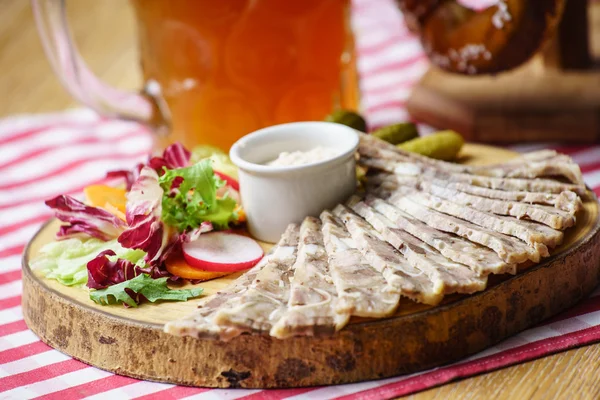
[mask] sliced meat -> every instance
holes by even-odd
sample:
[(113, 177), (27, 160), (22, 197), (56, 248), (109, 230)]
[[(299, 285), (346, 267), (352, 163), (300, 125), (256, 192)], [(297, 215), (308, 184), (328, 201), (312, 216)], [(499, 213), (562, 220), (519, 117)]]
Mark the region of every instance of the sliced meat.
[(500, 178), (522, 178), (531, 179), (543, 177), (561, 177), (576, 185), (585, 186), (579, 166), (567, 155), (555, 154), (549, 157), (550, 153), (537, 154), (527, 157), (518, 157), (508, 163), (485, 166), (473, 166), (451, 163), (434, 159), (417, 154), (408, 152), (368, 135), (361, 135), (359, 149), (359, 155), (368, 157), (400, 162), (412, 162), (445, 172), (456, 173), (463, 173)]
[(422, 166), (413, 162), (393, 161), (384, 160), (379, 158), (373, 158), (361, 156), (358, 163), (362, 166), (388, 172), (397, 175), (419, 177), (429, 172), (435, 175), (435, 170), (431, 171), (425, 166)]
[[(415, 202), (408, 198), (399, 196), (390, 201), (394, 206), (431, 227), (442, 232), (452, 233), (470, 241), (492, 249), (504, 261), (511, 264), (518, 264), (530, 260), (538, 263), (541, 257), (549, 255), (548, 248), (544, 244), (528, 245), (517, 238), (502, 234), (455, 217), (447, 215)], [(373, 200), (368, 203), (380, 212), (384, 212), (382, 205), (386, 203), (382, 200)]]
[(386, 280), (381, 273), (368, 264), (358, 249), (351, 236), (338, 219), (328, 211), (324, 211), (321, 215), (325, 247), (328, 254), (329, 266), (339, 299), (337, 307), (337, 312), (348, 312), (353, 315), (365, 317), (383, 317), (392, 314), (397, 308), (400, 297), (400, 290), (388, 284)]
[(532, 205), (525, 203), (486, 198), (458, 191), (450, 188), (438, 186), (424, 180), (420, 185), (421, 190), (454, 203), (464, 205), (482, 211), (500, 215), (507, 215), (515, 217), (518, 219), (529, 219), (546, 225), (559, 230), (563, 230), (575, 224), (575, 217), (569, 213), (553, 207), (538, 205)]
[(454, 182), (465, 182), (474, 185), (494, 189), (513, 191), (523, 191), (560, 194), (565, 191), (572, 191), (583, 197), (588, 196), (587, 188), (583, 185), (569, 184), (547, 179), (530, 179), (508, 178), (501, 178), (489, 177), (466, 174), (453, 174), (447, 176), (447, 179)]
[(418, 176), (425, 179), (432, 179), (436, 178), (454, 182), (462, 182), (477, 186), (493, 189), (512, 191), (522, 191), (559, 194), (565, 191), (572, 191), (585, 198), (589, 197), (587, 189), (583, 184), (562, 183), (558, 181), (547, 179), (540, 179), (502, 178), (478, 175), (467, 173), (451, 172), (433, 169), (406, 162), (388, 161), (376, 158), (360, 157), (359, 164), (367, 167), (399, 175)]
[(519, 164), (528, 161), (540, 161), (549, 159), (554, 157), (560, 154), (554, 150), (550, 149), (543, 149), (529, 152), (523, 154), (519, 157), (514, 158), (503, 163), (505, 165)]
[[(469, 266), (481, 275), (509, 273), (516, 274), (516, 264), (507, 262), (501, 259), (499, 255), (491, 249), (454, 235), (431, 227), (381, 199), (369, 198), (368, 201), (375, 206), (375, 209), (395, 224), (398, 228), (402, 229), (436, 249), (444, 256), (453, 261)], [(353, 209), (363, 211), (358, 214), (366, 213), (367, 204), (359, 203)]]
[(558, 208), (567, 211), (574, 214), (578, 212), (578, 211), (582, 209), (583, 205), (581, 198), (575, 193), (571, 191), (564, 191), (559, 194), (556, 199), (553, 205)]
[(507, 191), (484, 188), (464, 183), (456, 182), (445, 182), (441, 180), (435, 180), (431, 182), (438, 186), (442, 186), (445, 183), (448, 188), (459, 191), (482, 197), (508, 201), (513, 201), (531, 204), (549, 205), (564, 211), (568, 212), (571, 216), (581, 209), (582, 205), (581, 200), (576, 193), (569, 191), (562, 192), (559, 194), (550, 194), (521, 191)]
[(367, 220), (382, 236), (388, 242), (403, 254), (411, 265), (427, 274), (437, 288), (442, 285), (443, 294), (458, 293), (473, 293), (485, 289), (488, 277), (481, 277), (474, 271), (466, 266), (447, 259), (430, 246), (404, 231), (397, 229), (391, 221), (381, 214), (372, 211), (367, 214)]
[[(294, 270), (294, 265), (297, 261), (297, 245), (293, 250), (291, 255), (286, 254), (286, 258), (270, 257), (265, 265), (256, 275), (254, 279), (243, 294), (232, 299), (218, 309), (213, 318), (214, 323), (225, 329), (229, 329), (238, 333), (248, 332), (253, 333), (269, 332), (274, 324), (285, 312), (290, 294), (290, 280)], [(222, 340), (228, 338), (221, 335)]]
[[(445, 214), (451, 215), (461, 219), (497, 232), (516, 237), (531, 245), (538, 243), (553, 247), (560, 243), (563, 237), (562, 232), (540, 224), (527, 223), (527, 221), (520, 221), (513, 218), (507, 218), (484, 212), (462, 205), (451, 202), (424, 192), (418, 192), (407, 195), (406, 197), (416, 203), (421, 204)], [(405, 196), (404, 194), (399, 193), (390, 200), (394, 204), (396, 198)]]
[(214, 321), (214, 316), (219, 309), (228, 307), (246, 292), (252, 282), (260, 271), (271, 262), (293, 262), (298, 242), (299, 228), (296, 224), (291, 224), (287, 228), (277, 245), (255, 266), (243, 274), (227, 287), (213, 295), (193, 313), (182, 319), (169, 322), (164, 327), (165, 332), (179, 336), (190, 336), (200, 338), (217, 338), (221, 337), (225, 339), (239, 335), (241, 331), (235, 328), (224, 328), (217, 325)]
[[(461, 182), (454, 182), (435, 178), (427, 181), (432, 184), (482, 197), (510, 201), (514, 201), (532, 204), (550, 205), (574, 215), (582, 206), (581, 200), (577, 194), (571, 191), (567, 191), (556, 194), (521, 191), (510, 191), (490, 189)], [(395, 175), (391, 174), (380, 174), (369, 177), (369, 184), (371, 188), (381, 184), (387, 190), (394, 190), (401, 184), (416, 188), (420, 188), (420, 181), (417, 177)]]
[(583, 184), (582, 174), (578, 165), (573, 161), (571, 157), (565, 154), (560, 154), (553, 150), (541, 150), (523, 154), (508, 161), (503, 163), (481, 166), (469, 166), (469, 172), (483, 175), (501, 177), (514, 177), (530, 179), (541, 177), (562, 177), (575, 184)]
[(352, 213), (340, 204), (333, 212), (344, 221), (354, 241), (367, 261), (385, 277), (389, 284), (400, 289), (402, 295), (418, 302), (433, 305), (437, 304), (443, 299), (443, 286), (441, 281), (437, 281), (435, 285), (423, 271), (412, 266), (400, 252), (384, 240), (378, 232), (363, 219)]
[(512, 165), (505, 165), (489, 168), (483, 167), (473, 168), (470, 172), (479, 175), (510, 178), (518, 178), (533, 179), (541, 177), (559, 177), (564, 178), (573, 184), (584, 185), (583, 177), (580, 169), (578, 165), (572, 162), (569, 156), (559, 155), (552, 158), (540, 161), (531, 161), (520, 164)]
[(320, 219), (309, 217), (303, 221), (300, 231), (300, 242), (290, 292), (287, 310), (273, 326), (270, 332), (271, 336), (281, 339), (293, 336), (312, 336), (326, 334), (332, 334), (346, 325), (350, 317), (350, 312), (336, 312), (338, 298), (336, 289), (330, 274), (327, 255), (324, 245)]

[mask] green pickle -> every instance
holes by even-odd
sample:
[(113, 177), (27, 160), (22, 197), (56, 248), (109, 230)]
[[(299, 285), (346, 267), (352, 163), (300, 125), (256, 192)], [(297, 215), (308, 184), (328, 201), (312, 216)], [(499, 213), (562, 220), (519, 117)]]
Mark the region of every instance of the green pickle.
[(416, 125), (412, 123), (397, 123), (399, 124), (390, 125), (376, 130), (371, 134), (374, 136), (389, 143), (396, 145), (418, 137), (418, 131)]
[(397, 146), (400, 149), (430, 157), (431, 158), (448, 161), (455, 159), (464, 143), (464, 140), (461, 135), (451, 130), (445, 130), (426, 136), (413, 139)]
[(326, 117), (325, 121), (337, 123), (345, 125), (360, 131), (365, 133), (367, 130), (366, 122), (362, 116), (352, 111), (346, 110), (337, 110), (330, 114)]

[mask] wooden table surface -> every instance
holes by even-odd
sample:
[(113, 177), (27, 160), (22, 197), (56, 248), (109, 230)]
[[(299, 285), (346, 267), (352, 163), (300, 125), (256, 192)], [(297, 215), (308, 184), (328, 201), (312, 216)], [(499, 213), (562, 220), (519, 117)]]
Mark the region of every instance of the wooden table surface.
[[(600, 344), (572, 350), (428, 390), (408, 397), (412, 399), (547, 399), (551, 398), (586, 399), (600, 399)], [(77, 105), (63, 89), (53, 74), (45, 57), (38, 39), (29, 2), (25, 0), (0, 0), (0, 94), (0, 117), (18, 113), (28, 113), (56, 111)], [(81, 53), (95, 72), (109, 83), (131, 89), (139, 87), (141, 82), (135, 46), (135, 26), (131, 9), (125, 0), (69, 0), (68, 12), (72, 25), (72, 29)]]

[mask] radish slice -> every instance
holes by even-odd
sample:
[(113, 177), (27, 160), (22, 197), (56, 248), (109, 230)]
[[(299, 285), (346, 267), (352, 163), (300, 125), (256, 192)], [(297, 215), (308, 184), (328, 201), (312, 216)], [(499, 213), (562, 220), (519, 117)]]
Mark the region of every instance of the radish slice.
[(235, 190), (239, 192), (239, 185), (238, 181), (231, 177), (230, 176), (218, 171), (214, 170), (214, 174), (218, 176), (218, 177), (226, 182), (226, 184)]
[(232, 233), (220, 232), (212, 232), (210, 233), (201, 235), (194, 241), (183, 244), (183, 254), (187, 263), (192, 267), (208, 271), (229, 272), (233, 272), (248, 269), (255, 265), (262, 259), (264, 252), (258, 243), (254, 240), (245, 236)]

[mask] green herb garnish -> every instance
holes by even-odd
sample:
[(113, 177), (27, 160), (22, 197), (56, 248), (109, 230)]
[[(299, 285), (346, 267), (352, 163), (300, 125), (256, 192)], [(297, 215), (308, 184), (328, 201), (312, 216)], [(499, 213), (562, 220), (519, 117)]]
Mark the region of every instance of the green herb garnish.
[(153, 279), (147, 274), (140, 274), (134, 278), (108, 287), (104, 289), (90, 291), (90, 299), (99, 304), (105, 305), (112, 304), (123, 303), (133, 307), (137, 307), (138, 303), (137, 299), (132, 298), (126, 289), (128, 289), (136, 294), (144, 296), (148, 301), (153, 302), (158, 300), (181, 301), (185, 301), (191, 298), (199, 296), (203, 292), (203, 288), (183, 289), (176, 290), (170, 289), (167, 285), (167, 277)]

